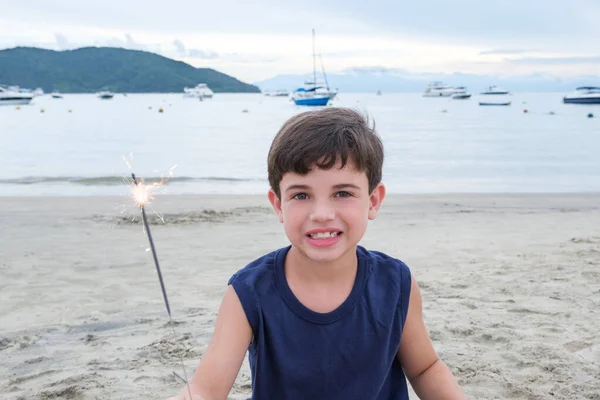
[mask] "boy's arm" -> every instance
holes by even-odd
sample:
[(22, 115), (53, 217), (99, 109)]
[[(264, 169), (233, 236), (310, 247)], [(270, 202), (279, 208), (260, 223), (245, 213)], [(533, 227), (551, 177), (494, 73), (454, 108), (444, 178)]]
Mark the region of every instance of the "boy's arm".
[(411, 277), (411, 290), (408, 310), (397, 356), (411, 385), (421, 400), (462, 400), (466, 399), (450, 370), (438, 357), (431, 342), (422, 317), (422, 300), (419, 288), (415, 279)]
[[(215, 328), (210, 342), (193, 377), (190, 382), (190, 388), (195, 399), (197, 394), (201, 400), (225, 400), (230, 392), (241, 366), (253, 335), (252, 329), (248, 321), (239, 299), (232, 286), (228, 286), (222, 301), (215, 324)], [(189, 399), (187, 387), (184, 387), (177, 399)]]

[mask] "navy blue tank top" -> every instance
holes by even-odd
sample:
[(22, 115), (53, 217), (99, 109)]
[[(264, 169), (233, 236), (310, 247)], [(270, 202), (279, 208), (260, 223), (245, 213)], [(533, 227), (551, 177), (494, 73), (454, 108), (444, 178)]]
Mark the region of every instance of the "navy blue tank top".
[(350, 399), (373, 400), (408, 400), (407, 382), (401, 366), (396, 357), (408, 308), (411, 284), (410, 272), (405, 263), (381, 253), (367, 250), (357, 246), (358, 268), (354, 285), (348, 298), (336, 309), (327, 313), (317, 313), (304, 306), (294, 295), (287, 283), (284, 271), (284, 263), (289, 247), (275, 251), (256, 260), (233, 275), (229, 282), (238, 296), (253, 331), (253, 339), (249, 348), (249, 356), (252, 378), (252, 400), (259, 400), (322, 400)]

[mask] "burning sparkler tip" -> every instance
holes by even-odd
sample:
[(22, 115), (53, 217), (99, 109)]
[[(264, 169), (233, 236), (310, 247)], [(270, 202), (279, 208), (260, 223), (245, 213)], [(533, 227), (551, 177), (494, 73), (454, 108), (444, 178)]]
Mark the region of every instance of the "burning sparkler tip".
[(143, 179), (138, 182), (138, 181), (134, 173), (131, 174), (134, 185), (132, 189), (132, 196), (136, 204), (141, 208), (146, 204), (150, 202), (151, 198), (151, 194), (149, 192), (149, 188), (144, 184)]

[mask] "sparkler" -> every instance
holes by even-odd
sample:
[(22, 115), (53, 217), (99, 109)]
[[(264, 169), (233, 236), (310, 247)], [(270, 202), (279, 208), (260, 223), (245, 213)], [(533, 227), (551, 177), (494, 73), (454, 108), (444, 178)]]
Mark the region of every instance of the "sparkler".
[[(138, 183), (135, 174), (131, 174), (134, 185), (132, 192), (133, 197), (140, 209), (144, 226), (149, 242), (160, 284), (164, 301), (169, 317), (169, 321), (175, 342), (177, 342), (177, 338), (174, 327), (171, 311), (165, 286), (156, 251), (147, 218), (144, 206), (149, 203), (152, 197), (150, 191), (150, 187), (146, 186), (142, 180)], [(188, 379), (183, 360), (182, 354), (180, 352), (179, 357), (190, 400), (192, 399), (191, 392)], [(179, 376), (173, 372), (175, 376)]]

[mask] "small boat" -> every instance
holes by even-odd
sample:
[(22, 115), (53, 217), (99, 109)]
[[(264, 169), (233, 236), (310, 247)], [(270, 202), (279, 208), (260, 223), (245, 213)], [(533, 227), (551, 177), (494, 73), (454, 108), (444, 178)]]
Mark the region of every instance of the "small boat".
[(381, 90), (378, 90), (376, 93), (376, 95), (381, 96), (382, 94)]
[(52, 98), (57, 99), (61, 99), (64, 97), (58, 92), (52, 92), (51, 94)]
[(510, 100), (509, 102), (479, 102), (479, 105), (482, 106), (510, 106), (511, 104)]
[(98, 98), (103, 99), (111, 99), (114, 97), (114, 93), (113, 93), (109, 91), (102, 91), (97, 94), (97, 96)]
[(213, 98), (214, 92), (204, 83), (198, 83), (195, 87), (191, 88), (185, 87), (184, 90), (184, 97), (191, 98)]
[(467, 91), (466, 87), (456, 87), (455, 90), (454, 94), (451, 95), (451, 98), (456, 100), (460, 100), (469, 99), (471, 96), (471, 94), (467, 92)]
[(578, 87), (574, 93), (564, 96), (563, 102), (567, 104), (600, 104), (600, 87), (587, 86), (583, 87)]
[(315, 29), (312, 30), (313, 48), (313, 77), (312, 81), (305, 81), (305, 87), (299, 88), (290, 96), (296, 105), (307, 106), (326, 106), (330, 100), (332, 100), (337, 95), (337, 91), (330, 89), (327, 80), (327, 79), (321, 58), (322, 75), (323, 73), (324, 84), (318, 83), (317, 81), (316, 64), (315, 39)]
[(20, 91), (17, 87), (8, 87), (0, 85), (0, 105), (25, 105), (30, 103), (34, 97), (35, 97), (33, 93), (24, 93)]
[(485, 91), (480, 93), (482, 95), (506, 95), (511, 93), (508, 90), (492, 85)]
[(439, 81), (435, 81), (430, 83), (424, 93), (422, 97), (450, 97), (454, 94), (456, 89), (445, 84)]

